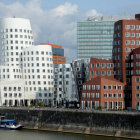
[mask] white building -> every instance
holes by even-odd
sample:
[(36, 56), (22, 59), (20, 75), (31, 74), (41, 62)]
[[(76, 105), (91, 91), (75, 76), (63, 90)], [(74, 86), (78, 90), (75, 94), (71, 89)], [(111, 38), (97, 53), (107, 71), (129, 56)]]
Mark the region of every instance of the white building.
[(23, 78), (25, 82), (25, 88), (24, 86), (25, 96), (25, 100), (36, 100), (36, 98), (39, 102), (44, 101), (45, 104), (48, 105), (53, 103), (53, 64), (52, 51), (52, 47), (48, 45), (37, 45), (39, 46), (34, 46), (29, 48), (25, 48), (23, 51), (22, 56), (22, 64), (21, 62)]
[(44, 101), (47, 105), (52, 103), (53, 95), (53, 70), (52, 51), (51, 47), (49, 45), (33, 46), (34, 42), (33, 37), (30, 21), (26, 19), (18, 18), (3, 18), (1, 19), (0, 20), (0, 106), (4, 105), (11, 106), (15, 106), (24, 104), (28, 105), (34, 101)]

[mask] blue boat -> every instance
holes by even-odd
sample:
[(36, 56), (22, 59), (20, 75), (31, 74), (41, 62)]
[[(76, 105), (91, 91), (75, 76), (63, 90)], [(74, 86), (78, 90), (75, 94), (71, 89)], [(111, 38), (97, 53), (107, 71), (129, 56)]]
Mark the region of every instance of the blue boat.
[(23, 125), (19, 124), (14, 120), (0, 120), (0, 128), (9, 129), (13, 130), (22, 129), (23, 127)]

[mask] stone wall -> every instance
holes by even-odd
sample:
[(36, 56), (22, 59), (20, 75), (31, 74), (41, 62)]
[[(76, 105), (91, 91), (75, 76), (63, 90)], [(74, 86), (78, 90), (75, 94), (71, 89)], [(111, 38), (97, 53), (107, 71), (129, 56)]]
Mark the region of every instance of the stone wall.
[(92, 112), (88, 111), (72, 110), (42, 109), (18, 109), (12, 108), (14, 109), (0, 109), (0, 116), (5, 116), (5, 118), (10, 119), (14, 119), (21, 123), (26, 127), (24, 128), (33, 129), (47, 130), (56, 131), (70, 132), (77, 133), (93, 134), (100, 135), (116, 136), (123, 137), (131, 137), (140, 138), (140, 113), (118, 112), (104, 112), (98, 111)]

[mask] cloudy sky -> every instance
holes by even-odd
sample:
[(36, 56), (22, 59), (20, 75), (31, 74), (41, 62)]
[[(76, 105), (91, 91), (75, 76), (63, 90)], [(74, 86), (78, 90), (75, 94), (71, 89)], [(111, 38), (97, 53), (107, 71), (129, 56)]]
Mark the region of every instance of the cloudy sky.
[(44, 43), (50, 43), (62, 45), (65, 50), (65, 56), (67, 56), (68, 63), (71, 60), (76, 58), (76, 47), (77, 49), (76, 40), (76, 29), (77, 21), (82, 20), (86, 20), (88, 16), (105, 15), (110, 15), (108, 16), (115, 15), (133, 15), (136, 13), (140, 13), (140, 0), (0, 0), (0, 17), (11, 17), (15, 16), (18, 17), (29, 18), (30, 19), (32, 28), (34, 33), (35, 43), (35, 44)]

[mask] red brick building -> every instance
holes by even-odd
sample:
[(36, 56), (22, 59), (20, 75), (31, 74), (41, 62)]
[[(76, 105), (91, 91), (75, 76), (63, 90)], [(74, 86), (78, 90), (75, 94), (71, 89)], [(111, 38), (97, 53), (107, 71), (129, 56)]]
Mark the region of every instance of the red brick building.
[(139, 17), (140, 16), (136, 15), (136, 20), (121, 20), (116, 22), (115, 25), (114, 30), (115, 28), (114, 35), (114, 43), (112, 56), (114, 64), (114, 69), (115, 73), (114, 77), (118, 80), (123, 82), (126, 83), (125, 90), (125, 103), (126, 107), (131, 107), (132, 105), (132, 76), (134, 75), (133, 66), (133, 61), (134, 59), (132, 54), (133, 50), (140, 47), (140, 22)]
[(131, 70), (132, 72), (133, 70), (132, 83), (132, 107), (133, 109), (137, 109), (140, 110), (140, 48), (135, 49), (132, 53), (131, 56), (132, 58), (133, 56), (133, 60), (131, 60), (131, 65), (132, 63)]
[(107, 60), (94, 58), (90, 58), (90, 62), (89, 73), (89, 80), (90, 80), (98, 76), (104, 76), (112, 78), (114, 78), (114, 65), (112, 61), (111, 60)]
[(91, 80), (90, 80), (83, 84), (83, 89), (82, 94), (81, 105), (82, 109), (89, 108), (87, 109), (91, 109), (99, 107), (99, 106), (103, 108), (112, 110), (113, 109), (124, 109), (124, 90), (123, 92), (124, 85), (123, 83), (119, 81), (112, 78), (97, 76), (97, 77)]

